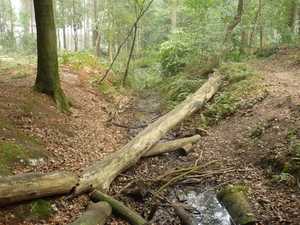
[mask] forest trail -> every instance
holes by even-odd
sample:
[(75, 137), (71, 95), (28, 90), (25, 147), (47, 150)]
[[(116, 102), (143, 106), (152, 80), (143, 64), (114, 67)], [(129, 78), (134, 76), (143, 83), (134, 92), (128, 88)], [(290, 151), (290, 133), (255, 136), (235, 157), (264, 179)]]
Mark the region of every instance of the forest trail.
[[(260, 84), (265, 88), (267, 95), (246, 111), (241, 110), (229, 117), (223, 120), (218, 125), (207, 128), (208, 135), (201, 137), (193, 152), (187, 156), (180, 156), (176, 153), (148, 158), (141, 159), (135, 166), (116, 178), (112, 184), (110, 192), (112, 196), (120, 191), (129, 183), (135, 181), (154, 191), (162, 184), (153, 182), (160, 176), (173, 169), (191, 167), (197, 160), (200, 165), (216, 160), (218, 162), (206, 168), (204, 172), (216, 174), (203, 177), (201, 181), (189, 180), (190, 184), (184, 184), (184, 188), (197, 188), (199, 192), (209, 191), (216, 192), (227, 184), (242, 184), (249, 187), (248, 197), (255, 213), (263, 224), (300, 224), (299, 204), (300, 194), (298, 190), (286, 184), (279, 185), (270, 183), (266, 184), (269, 178), (267, 172), (272, 170), (267, 156), (273, 155), (280, 159), (281, 149), (291, 149), (291, 142), (287, 140), (287, 133), (294, 129), (300, 129), (300, 112), (300, 63), (292, 58), (300, 52), (280, 48), (277, 53), (267, 58), (248, 65), (256, 70), (261, 76)], [(161, 107), (158, 103), (157, 98), (150, 95), (140, 96), (133, 94), (128, 95), (100, 94), (80, 75), (66, 70), (61, 72), (62, 78), (62, 86), (74, 105), (72, 109), (74, 113), (71, 117), (57, 112), (51, 99), (44, 95), (31, 92), (30, 89), (34, 83), (35, 68), (31, 68), (29, 77), (18, 79), (10, 79), (22, 71), (22, 68), (16, 68), (1, 75), (0, 92), (0, 119), (1, 125), (0, 136), (2, 140), (21, 146), (34, 158), (34, 153), (28, 140), (18, 134), (18, 129), (39, 141), (43, 150), (42, 154), (35, 157), (44, 159), (32, 166), (22, 164), (22, 159), (9, 165), (9, 169), (15, 174), (27, 172), (76, 171), (80, 172), (84, 168), (118, 150), (128, 142), (135, 134), (130, 132), (130, 127), (145, 126), (162, 113)], [(67, 201), (65, 196), (45, 199), (56, 207), (50, 217), (37, 220), (33, 217), (19, 216), (31, 207), (32, 203), (15, 204), (1, 209), (0, 214), (0, 224), (66, 224), (72, 222), (83, 212), (88, 200), (88, 196), (81, 195), (71, 201)], [(141, 213), (150, 207), (150, 197), (145, 197), (144, 201), (135, 201), (131, 198), (121, 196), (121, 200)], [(186, 125), (178, 126), (172, 132), (176, 135), (179, 131), (197, 128), (198, 115), (194, 115), (188, 118)], [(164, 221), (167, 224), (179, 224), (162, 209), (157, 217), (157, 223)], [(247, 139), (253, 128), (260, 126), (260, 134), (252, 140)], [(127, 224), (112, 216), (108, 224)], [(243, 149), (238, 148), (241, 144), (245, 144)], [(183, 184), (177, 183), (176, 187)], [(0, 151), (3, 157), (4, 153)]]

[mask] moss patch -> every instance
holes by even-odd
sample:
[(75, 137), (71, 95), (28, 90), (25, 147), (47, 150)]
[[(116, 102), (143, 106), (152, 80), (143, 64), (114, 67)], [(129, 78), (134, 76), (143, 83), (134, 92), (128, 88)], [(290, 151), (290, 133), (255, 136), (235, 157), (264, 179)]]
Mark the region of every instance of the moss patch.
[(35, 201), (34, 202), (31, 209), (33, 215), (37, 217), (42, 217), (49, 216), (51, 212), (52, 208), (49, 202), (48, 202), (43, 199), (39, 199)]
[(28, 163), (29, 159), (29, 155), (27, 154), (26, 153), (24, 149), (23, 149), (19, 146), (15, 144), (8, 143), (2, 140), (0, 140), (0, 174), (1, 176), (6, 175), (10, 175), (11, 173), (9, 169), (8, 169), (10, 164), (13, 162), (17, 162), (23, 164), (24, 166), (24, 163)]
[(249, 204), (245, 195), (247, 188), (243, 186), (239, 185), (229, 185), (221, 190), (217, 195), (217, 197), (225, 206), (227, 210), (237, 225), (238, 224), (247, 225), (254, 224), (257, 222), (256, 218), (253, 216), (250, 210), (250, 204)]

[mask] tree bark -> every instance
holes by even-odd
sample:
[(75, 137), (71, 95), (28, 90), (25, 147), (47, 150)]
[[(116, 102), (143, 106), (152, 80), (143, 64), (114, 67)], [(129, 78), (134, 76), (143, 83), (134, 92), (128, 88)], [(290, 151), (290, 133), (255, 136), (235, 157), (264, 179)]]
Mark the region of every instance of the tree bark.
[(129, 222), (133, 225), (140, 225), (147, 224), (147, 221), (137, 213), (133, 210), (129, 208), (119, 201), (99, 191), (93, 191), (91, 195), (91, 199), (95, 201), (104, 201), (108, 202), (111, 206), (114, 212), (121, 217)]
[(213, 69), (216, 68), (218, 68), (226, 52), (227, 47), (231, 37), (232, 32), (236, 25), (240, 22), (242, 17), (243, 11), (244, 0), (239, 0), (237, 10), (237, 14), (227, 28), (225, 37), (221, 47), (219, 51), (219, 53), (216, 57), (213, 63)]
[(17, 175), (8, 177), (0, 177), (0, 207), (6, 205), (27, 200), (29, 200), (47, 196), (62, 194), (69, 194), (76, 185), (78, 181), (78, 177), (75, 173), (71, 172), (60, 172), (56, 173), (43, 173), (21, 174)]
[(105, 17), (108, 1), (109, 0), (105, 0), (103, 13), (101, 18), (100, 23), (97, 28), (98, 28), (96, 42), (95, 44), (94, 55), (93, 55), (95, 59), (101, 55), (100, 40), (101, 32), (104, 19), (104, 15)]
[(61, 86), (60, 81), (58, 70), (57, 47), (56, 32), (54, 19), (53, 12), (53, 7), (52, 0), (34, 0), (34, 5), (36, 22), (37, 36), (38, 63), (37, 67), (37, 74), (35, 83), (34, 88), (35, 90), (46, 94), (52, 97), (55, 101), (59, 110), (66, 113), (70, 114), (69, 103)]
[(252, 212), (251, 214), (251, 209), (250, 205), (247, 200), (245, 195), (246, 189), (245, 187), (238, 185), (229, 185), (222, 189), (217, 195), (218, 200), (222, 202), (233, 219), (235, 223), (236, 224), (245, 225), (249, 225), (256, 224), (258, 221), (253, 214)]
[(179, 218), (181, 222), (182, 225), (196, 225), (198, 224), (196, 218), (192, 215), (194, 214), (189, 213), (181, 206), (176, 206), (174, 209), (174, 210), (176, 214)]
[(88, 192), (97, 189), (106, 192), (109, 188), (110, 184), (118, 174), (124, 171), (132, 166), (162, 137), (171, 129), (179, 123), (185, 118), (196, 111), (201, 107), (217, 92), (222, 80), (220, 76), (213, 77), (209, 78), (207, 82), (196, 92), (190, 96), (173, 110), (160, 118), (150, 125), (120, 150), (100, 161), (84, 169), (81, 174), (79, 184), (76, 188), (74, 194), (77, 195), (84, 192)]
[(106, 224), (106, 222), (112, 211), (112, 208), (109, 203), (108, 203), (104, 201), (101, 201), (96, 203), (90, 202), (84, 214), (81, 216), (75, 221), (69, 224), (70, 225), (102, 225)]
[(178, 139), (171, 141), (158, 144), (155, 145), (150, 148), (143, 156), (144, 157), (158, 155), (163, 153), (170, 152), (177, 150), (191, 143), (195, 143), (196, 142), (200, 139), (200, 135), (194, 135), (194, 136), (187, 138)]

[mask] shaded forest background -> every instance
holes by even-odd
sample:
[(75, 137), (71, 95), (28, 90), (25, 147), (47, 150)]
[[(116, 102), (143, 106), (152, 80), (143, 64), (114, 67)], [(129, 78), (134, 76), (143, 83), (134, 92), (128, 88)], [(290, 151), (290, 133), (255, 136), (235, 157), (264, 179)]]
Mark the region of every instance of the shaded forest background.
[[(133, 87), (139, 89), (152, 84), (167, 76), (186, 75), (186, 80), (192, 79), (207, 72), (212, 70), (214, 66), (212, 62), (220, 50), (226, 32), (226, 28), (236, 13), (238, 1), (221, 1), (169, 0), (165, 1), (135, 0), (128, 1), (86, 0), (53, 0), (56, 21), (57, 35), (60, 62), (66, 62), (71, 57), (77, 57), (77, 60), (90, 60), (90, 64), (94, 64), (96, 59), (108, 67), (117, 54), (117, 60), (112, 69), (114, 73), (125, 76), (129, 75), (127, 83)], [(241, 61), (252, 53), (261, 54), (270, 54), (276, 46), (284, 44), (299, 44), (299, 1), (295, 0), (291, 1), (247, 0), (244, 5), (244, 11), (241, 23), (234, 30), (231, 36), (230, 44), (224, 59), (226, 61)], [(14, 53), (28, 55), (36, 53), (36, 31), (33, 6), (33, 0), (5, 0), (0, 3), (1, 10), (0, 19), (0, 47), (2, 53)], [(74, 56), (74, 52), (81, 53)]]

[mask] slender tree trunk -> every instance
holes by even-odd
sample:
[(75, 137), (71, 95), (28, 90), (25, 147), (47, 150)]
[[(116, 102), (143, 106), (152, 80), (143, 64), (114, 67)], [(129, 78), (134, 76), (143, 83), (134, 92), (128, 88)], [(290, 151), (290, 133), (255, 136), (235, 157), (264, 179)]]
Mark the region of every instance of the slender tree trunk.
[(171, 19), (171, 26), (172, 32), (175, 28), (176, 30), (177, 24), (177, 0), (174, 0), (172, 4)]
[(103, 12), (100, 23), (98, 28), (97, 35), (96, 44), (94, 52), (94, 57), (95, 59), (97, 55), (99, 58), (101, 54), (100, 45), (100, 41), (101, 31), (104, 19), (104, 18), (106, 11), (108, 0), (105, 0), (105, 3)]
[(134, 33), (133, 37), (132, 44), (128, 58), (125, 71), (122, 83), (122, 85), (124, 85), (128, 75), (130, 63), (132, 56), (135, 44), (137, 34), (138, 24), (139, 23), (135, 23), (134, 28)]
[(294, 33), (296, 21), (297, 21), (297, 17), (298, 7), (297, 2), (296, 0), (292, 0), (291, 5), (292, 3), (290, 11), (290, 17), (289, 19), (288, 26), (293, 33)]
[(239, 0), (237, 10), (237, 14), (227, 28), (225, 37), (221, 47), (219, 53), (214, 60), (213, 64), (212, 69), (217, 68), (218, 68), (226, 52), (227, 47), (231, 37), (232, 32), (235, 27), (241, 20), (241, 19), (243, 12), (243, 8), (244, 0)]
[(78, 36), (77, 21), (75, 20), (76, 10), (75, 1), (73, 0), (73, 8), (72, 6), (73, 12), (73, 26), (74, 36), (73, 35), (74, 42), (74, 46), (75, 44), (74, 49), (76, 53), (78, 50)]
[(98, 56), (98, 53), (100, 56), (100, 49), (99, 42), (97, 46), (98, 29), (99, 31), (98, 24), (99, 24), (98, 19), (99, 15), (98, 17), (98, 0), (93, 0), (94, 17), (94, 21), (93, 38), (93, 45), (95, 48)]
[(30, 30), (31, 36), (33, 39), (34, 37), (34, 11), (33, 7), (34, 9), (32, 2), (30, 2), (30, 20), (31, 20), (30, 24), (31, 32)]
[(37, 39), (38, 61), (36, 81), (34, 87), (35, 90), (46, 94), (52, 97), (55, 101), (57, 105), (58, 109), (66, 113), (70, 113), (69, 108), (69, 103), (61, 87), (59, 75), (58, 70), (57, 47), (56, 32), (53, 13), (53, 7), (52, 0), (34, 0), (35, 15), (36, 19), (37, 31)]
[[(250, 15), (244, 15), (243, 20), (242, 19), (241, 24), (243, 28), (241, 34), (241, 43), (243, 50), (248, 48), (250, 44), (250, 28), (251, 20)], [(245, 11), (250, 11), (253, 6), (253, 0), (247, 0), (244, 5)]]

